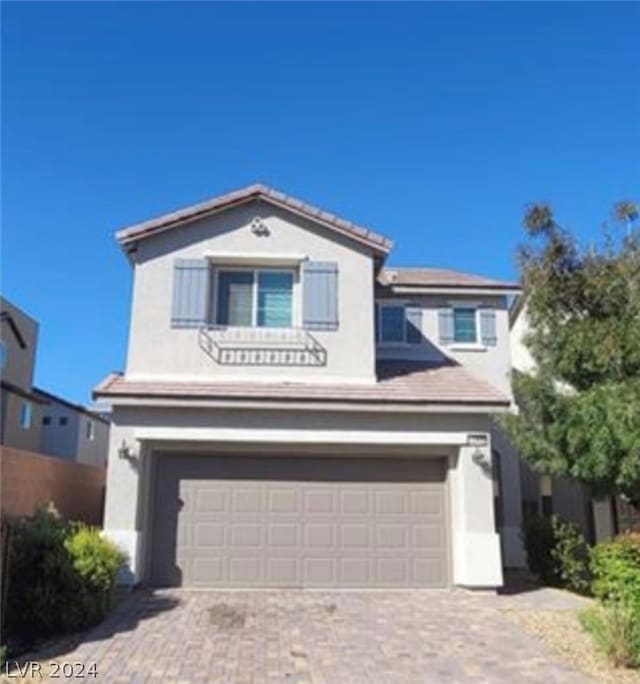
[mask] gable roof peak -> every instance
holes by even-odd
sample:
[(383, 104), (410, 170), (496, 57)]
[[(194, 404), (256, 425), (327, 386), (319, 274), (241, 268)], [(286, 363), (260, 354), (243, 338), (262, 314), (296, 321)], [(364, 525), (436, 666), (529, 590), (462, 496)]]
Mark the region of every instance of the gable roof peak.
[(182, 208), (155, 218), (123, 228), (116, 233), (117, 240), (123, 246), (221, 211), (257, 199), (264, 200), (274, 205), (302, 216), (370, 247), (377, 253), (386, 256), (391, 250), (393, 244), (391, 240), (363, 226), (358, 225), (311, 204), (270, 187), (260, 181), (247, 186), (190, 206)]

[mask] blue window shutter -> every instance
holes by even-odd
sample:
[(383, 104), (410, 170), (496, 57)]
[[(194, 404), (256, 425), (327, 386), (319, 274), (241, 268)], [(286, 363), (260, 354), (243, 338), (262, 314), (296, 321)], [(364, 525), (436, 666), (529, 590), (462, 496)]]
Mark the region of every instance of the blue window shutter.
[(174, 264), (172, 309), (171, 318), (171, 328), (196, 328), (206, 323), (207, 315), (207, 294), (209, 286), (209, 262), (205, 259), (175, 259)]
[(316, 262), (311, 261), (303, 263), (303, 324), (306, 329), (315, 330), (336, 330), (339, 324), (338, 315), (338, 265), (334, 262)]
[(494, 309), (480, 309), (480, 335), (482, 344), (486, 346), (495, 346), (497, 343), (496, 320), (496, 314)]
[(454, 341), (454, 317), (452, 309), (441, 309), (438, 314), (439, 326), (439, 343), (445, 345), (451, 345)]
[(380, 305), (376, 303), (374, 306), (374, 329), (375, 339), (376, 343), (380, 341)]
[(406, 340), (408, 343), (417, 344), (421, 343), (423, 338), (422, 329), (422, 308), (418, 306), (407, 306), (405, 309), (406, 333)]

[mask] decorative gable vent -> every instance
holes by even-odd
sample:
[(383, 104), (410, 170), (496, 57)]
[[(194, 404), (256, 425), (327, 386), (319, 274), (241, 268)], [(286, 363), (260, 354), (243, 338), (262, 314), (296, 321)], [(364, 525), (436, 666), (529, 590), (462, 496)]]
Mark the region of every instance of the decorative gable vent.
[(259, 237), (265, 237), (270, 235), (270, 231), (268, 227), (264, 221), (259, 217), (254, 217), (251, 222), (250, 227), (253, 234)]

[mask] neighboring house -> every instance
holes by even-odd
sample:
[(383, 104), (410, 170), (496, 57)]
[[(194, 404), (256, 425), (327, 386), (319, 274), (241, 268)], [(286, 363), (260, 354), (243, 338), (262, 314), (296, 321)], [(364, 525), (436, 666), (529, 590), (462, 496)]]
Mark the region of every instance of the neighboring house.
[[(596, 500), (591, 498), (579, 484), (564, 478), (553, 478), (535, 473), (525, 462), (520, 460), (517, 450), (499, 430), (495, 430), (493, 443), (498, 446), (515, 473), (516, 465), (520, 476), (513, 478), (513, 488), (521, 487), (522, 513), (537, 512), (549, 515), (556, 514), (579, 525), (588, 540), (594, 542), (611, 537), (620, 531), (631, 528), (640, 529), (640, 516), (624, 501), (612, 499)], [(510, 339), (512, 364), (514, 369), (523, 373), (535, 373), (536, 365), (524, 342), (529, 326), (525, 300), (520, 297), (515, 300), (510, 313)], [(524, 565), (524, 556), (519, 557), (514, 543), (514, 554), (505, 560), (505, 565)], [(515, 516), (510, 522), (519, 524)]]
[(110, 374), (93, 393), (113, 405), (105, 518), (105, 532), (127, 551), (131, 582), (198, 587), (496, 587), (502, 584), (501, 546), (494, 513), (514, 506), (508, 486), (495, 489), (490, 417), (511, 408), (508, 304), (518, 285), (444, 270), (384, 268), (393, 244), (386, 238), (260, 184), (121, 230), (116, 237), (132, 265), (134, 277), (127, 363), (123, 374)]
[(45, 402), (33, 392), (33, 380), (37, 345), (38, 327), (37, 322), (20, 309), (4, 298), (0, 297), (0, 444), (38, 452), (40, 442), (41, 410)]
[(109, 436), (109, 420), (102, 415), (79, 405), (74, 404), (41, 389), (35, 388), (34, 393), (48, 403), (42, 411), (41, 437), (39, 450), (43, 453), (96, 466), (106, 466)]
[(1, 409), (0, 444), (18, 449), (55, 456), (93, 465), (105, 466), (107, 458), (109, 421), (104, 415), (97, 414), (33, 386), (34, 371), (37, 347), (38, 323), (19, 308), (4, 298), (0, 298), (0, 312), (1, 334), (0, 343)]

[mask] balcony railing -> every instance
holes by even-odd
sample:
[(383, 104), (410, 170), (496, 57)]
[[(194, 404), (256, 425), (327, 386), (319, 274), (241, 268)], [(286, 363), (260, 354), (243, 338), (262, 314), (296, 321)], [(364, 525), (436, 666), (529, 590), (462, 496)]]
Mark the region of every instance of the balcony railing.
[(325, 366), (327, 362), (327, 351), (307, 330), (296, 328), (231, 327), (215, 325), (209, 325), (199, 328), (198, 340), (200, 348), (217, 363), (221, 365), (282, 366)]

